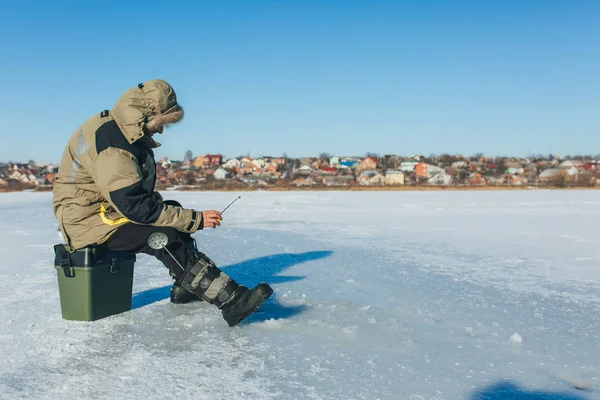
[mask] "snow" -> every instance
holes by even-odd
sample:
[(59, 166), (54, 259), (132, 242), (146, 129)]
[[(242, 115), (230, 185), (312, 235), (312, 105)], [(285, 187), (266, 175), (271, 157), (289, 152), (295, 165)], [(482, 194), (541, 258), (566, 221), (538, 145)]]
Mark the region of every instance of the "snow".
[(516, 333), (512, 333), (514, 334), (510, 336), (509, 341), (510, 341), (517, 344), (522, 343), (523, 339), (522, 338), (519, 334), (515, 332)]
[[(72, 322), (61, 318), (52, 246), (57, 243), (57, 224), (51, 210), (51, 193), (0, 193), (0, 200), (0, 398), (47, 399), (168, 399), (172, 398), (217, 399), (600, 399), (600, 230), (600, 191), (536, 191), (434, 192), (246, 192), (225, 214), (221, 228), (196, 233), (200, 249), (239, 282), (250, 286), (264, 280), (272, 284), (276, 294), (240, 327), (229, 328), (215, 308), (203, 302), (175, 306), (167, 300), (171, 281), (165, 268), (150, 256), (137, 256), (132, 311), (93, 322)], [(169, 191), (164, 196), (198, 209), (221, 209), (239, 194), (230, 193)]]

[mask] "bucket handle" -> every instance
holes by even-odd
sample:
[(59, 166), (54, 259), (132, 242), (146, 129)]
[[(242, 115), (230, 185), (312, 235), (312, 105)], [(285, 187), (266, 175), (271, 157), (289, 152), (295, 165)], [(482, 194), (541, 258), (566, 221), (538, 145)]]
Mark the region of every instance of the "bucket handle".
[(54, 245), (55, 251), (61, 258), (60, 265), (63, 269), (64, 274), (68, 278), (74, 278), (74, 269), (71, 264), (70, 254), (63, 245)]
[(111, 260), (110, 273), (118, 273), (120, 269), (119, 263), (117, 258), (112, 258)]

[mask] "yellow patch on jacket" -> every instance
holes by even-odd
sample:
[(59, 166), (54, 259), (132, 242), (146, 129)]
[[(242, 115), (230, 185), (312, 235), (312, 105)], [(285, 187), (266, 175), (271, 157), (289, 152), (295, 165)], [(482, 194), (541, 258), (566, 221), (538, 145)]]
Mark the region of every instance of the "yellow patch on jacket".
[(112, 220), (106, 217), (105, 212), (106, 211), (103, 205), (101, 203), (100, 206), (100, 216), (103, 223), (107, 225), (111, 225), (111, 226), (123, 224), (129, 222), (130, 222), (127, 218), (123, 217)]

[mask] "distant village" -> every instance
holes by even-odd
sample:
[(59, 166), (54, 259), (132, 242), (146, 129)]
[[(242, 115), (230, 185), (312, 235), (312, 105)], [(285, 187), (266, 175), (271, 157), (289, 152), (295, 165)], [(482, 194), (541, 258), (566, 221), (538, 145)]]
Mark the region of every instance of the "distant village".
[[(559, 187), (594, 187), (600, 185), (600, 176), (597, 169), (600, 157), (582, 156), (562, 158), (558, 155), (540, 156), (525, 158), (486, 157), (481, 154), (470, 157), (446, 154), (435, 156), (414, 155), (409, 157), (371, 154), (361, 157), (332, 155), (324, 153), (316, 157), (290, 158), (286, 156), (252, 158), (243, 156), (226, 159), (220, 154), (208, 154), (194, 157), (189, 150), (181, 161), (166, 158), (157, 161), (157, 189), (206, 190), (231, 190), (259, 188), (290, 189), (307, 188), (382, 187), (479, 187), (536, 186)], [(58, 168), (55, 164), (43, 165), (30, 161), (26, 163), (0, 162), (0, 191), (23, 190), (51, 190)]]

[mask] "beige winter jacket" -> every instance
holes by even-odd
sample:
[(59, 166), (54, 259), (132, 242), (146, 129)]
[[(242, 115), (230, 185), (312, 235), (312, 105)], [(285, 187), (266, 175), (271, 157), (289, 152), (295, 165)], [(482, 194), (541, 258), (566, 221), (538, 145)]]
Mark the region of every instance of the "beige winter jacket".
[(53, 189), (53, 209), (66, 242), (74, 249), (105, 242), (116, 229), (126, 223), (172, 227), (180, 231), (194, 233), (202, 224), (202, 214), (193, 210), (163, 204), (161, 198), (155, 194), (156, 168), (152, 149), (160, 145), (149, 136), (144, 134), (144, 126), (149, 123), (156, 126), (177, 122), (183, 118), (183, 110), (177, 103), (176, 95), (172, 87), (164, 80), (149, 80), (125, 92), (110, 111), (106, 110), (96, 114), (79, 127), (71, 137), (63, 154)]

